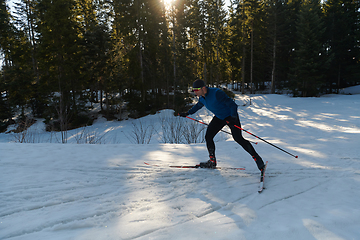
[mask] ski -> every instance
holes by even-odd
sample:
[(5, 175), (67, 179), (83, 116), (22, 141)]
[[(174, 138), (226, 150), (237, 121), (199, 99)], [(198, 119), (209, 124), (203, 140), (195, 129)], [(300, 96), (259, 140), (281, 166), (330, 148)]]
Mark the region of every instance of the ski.
[[(182, 169), (196, 168), (194, 169), (199, 168), (200, 170), (200, 166), (199, 164), (195, 165), (171, 165), (166, 167), (175, 168), (184, 168)], [(231, 170), (245, 170), (245, 168), (229, 167), (217, 167), (214, 169)], [(151, 166), (162, 167), (159, 165), (153, 164), (146, 162), (143, 163), (146, 165)], [(201, 168), (202, 169), (211, 169), (209, 168)]]
[(191, 165), (185, 166), (187, 165), (183, 166), (185, 165), (180, 165), (178, 166), (170, 166), (168, 167), (175, 168), (200, 168), (200, 165)]
[(268, 162), (267, 160), (264, 168), (262, 172), (261, 170), (260, 181), (260, 183), (258, 192), (261, 193), (265, 187), (264, 186), (265, 173), (267, 166)]
[[(183, 166), (184, 165), (176, 166), (170, 166), (168, 167), (175, 168), (200, 168), (200, 165), (199, 164), (197, 165), (193, 165), (185, 166), (187, 165)], [(245, 170), (245, 168), (229, 167), (216, 167), (215, 169), (230, 170)], [(201, 168), (202, 169), (212, 169), (214, 168)]]

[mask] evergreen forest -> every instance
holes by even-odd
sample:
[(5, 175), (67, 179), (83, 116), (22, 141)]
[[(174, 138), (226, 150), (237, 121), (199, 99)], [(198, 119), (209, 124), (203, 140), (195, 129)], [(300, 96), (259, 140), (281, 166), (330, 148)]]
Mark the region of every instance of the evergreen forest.
[(39, 118), (44, 118), (50, 130), (65, 131), (82, 125), (91, 124), (92, 118), (88, 113), (95, 103), (101, 106), (99, 112), (108, 119), (115, 119), (126, 111), (134, 118), (153, 113), (160, 109), (170, 108), (181, 112), (190, 100), (189, 88), (195, 79), (202, 78), (209, 86), (232, 86), (235, 90), (251, 94), (266, 91), (270, 93), (289, 93), (296, 97), (314, 97), (329, 93), (339, 93), (339, 89), (360, 83), (360, 0), (232, 0), (227, 4), (222, 0), (18, 0), (10, 10), (9, 1), (0, 0), (0, 131), (4, 131), (16, 115), (25, 120), (27, 115)]

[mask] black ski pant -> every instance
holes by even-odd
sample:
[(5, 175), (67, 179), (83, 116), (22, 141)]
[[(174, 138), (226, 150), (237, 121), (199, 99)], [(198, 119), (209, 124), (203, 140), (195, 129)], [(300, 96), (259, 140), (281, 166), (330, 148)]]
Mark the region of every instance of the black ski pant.
[[(214, 140), (213, 140), (216, 134), (226, 125), (228, 125), (230, 128), (233, 138), (238, 144), (242, 146), (245, 151), (246, 151), (252, 156), (256, 163), (259, 169), (263, 169), (264, 163), (262, 159), (257, 153), (251, 143), (247, 140), (243, 138), (241, 129), (238, 128), (231, 124), (227, 124), (227, 123), (226, 120), (222, 120), (215, 116), (214, 116), (212, 120), (209, 124), (206, 133), (205, 138), (208, 151), (210, 156), (215, 156), (215, 145)], [(241, 127), (240, 120), (238, 116), (235, 122), (235, 126)]]

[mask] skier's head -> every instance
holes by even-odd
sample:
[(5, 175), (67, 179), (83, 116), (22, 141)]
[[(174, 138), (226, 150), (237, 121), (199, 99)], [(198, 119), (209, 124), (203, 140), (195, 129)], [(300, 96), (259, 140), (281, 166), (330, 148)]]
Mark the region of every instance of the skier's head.
[(203, 80), (197, 79), (199, 80), (194, 81), (193, 85), (192, 92), (194, 92), (196, 96), (200, 97), (201, 96), (205, 97), (205, 96), (207, 93), (207, 86), (206, 88), (205, 83)]
[(193, 83), (192, 90), (193, 92), (198, 91), (203, 87), (205, 86), (205, 82), (203, 80), (199, 79), (195, 80)]

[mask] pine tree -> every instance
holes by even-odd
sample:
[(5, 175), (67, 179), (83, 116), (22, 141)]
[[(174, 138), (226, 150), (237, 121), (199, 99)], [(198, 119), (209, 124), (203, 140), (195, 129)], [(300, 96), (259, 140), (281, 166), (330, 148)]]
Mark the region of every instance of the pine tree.
[[(233, 31), (232, 32), (231, 48), (232, 56), (232, 64), (236, 63), (235, 68), (231, 71), (235, 71), (238, 79), (241, 79), (241, 90), (243, 94), (245, 90), (245, 82), (249, 83), (252, 81), (253, 67), (253, 62), (254, 38), (254, 30), (256, 14), (258, 10), (258, 6), (256, 1), (250, 1), (244, 0), (242, 1), (236, 1), (234, 5), (235, 10), (232, 16), (231, 23)], [(234, 59), (234, 53), (236, 53), (236, 57)], [(250, 87), (250, 84), (246, 85)]]
[(40, 69), (45, 73), (43, 77), (53, 93), (58, 92), (60, 96), (54, 98), (56, 104), (57, 114), (60, 124), (60, 128), (62, 132), (62, 142), (66, 142), (67, 137), (65, 132), (71, 127), (69, 123), (78, 116), (81, 110), (78, 103), (78, 96), (81, 95), (82, 87), (81, 69), (83, 64), (81, 58), (83, 54), (81, 44), (83, 36), (81, 31), (81, 27), (78, 19), (80, 15), (78, 6), (76, 0), (59, 0), (55, 1), (47, 0), (41, 0), (38, 5), (38, 16), (39, 20), (38, 24), (39, 40), (39, 45), (41, 64)]
[[(111, 107), (110, 102), (112, 98), (112, 91), (118, 91), (117, 84), (114, 83), (115, 79), (111, 78), (111, 68), (109, 62), (110, 56), (109, 52), (111, 45), (110, 31), (108, 26), (109, 22), (109, 15), (101, 13), (104, 11), (104, 4), (101, 0), (95, 5), (94, 1), (90, 0), (81, 0), (78, 7), (79, 11), (81, 29), (83, 37), (82, 46), (84, 55), (83, 57), (85, 62), (81, 73), (84, 80), (84, 87), (87, 86), (90, 91), (90, 98), (83, 100), (94, 101), (95, 99), (100, 102), (101, 113), (104, 113), (105, 117), (109, 118), (111, 114)], [(100, 97), (97, 96), (100, 91)], [(106, 106), (104, 109), (104, 102)]]
[(266, 40), (267, 36), (266, 25), (266, 16), (265, 9), (266, 5), (264, 2), (256, 1), (251, 1), (251, 7), (249, 11), (251, 19), (250, 22), (251, 29), (250, 34), (250, 70), (250, 76), (251, 92), (254, 93), (254, 91), (264, 89), (265, 87), (265, 83), (268, 79), (270, 68), (267, 52), (266, 53), (267, 47)]
[(230, 64), (231, 78), (235, 85), (234, 89), (239, 91), (240, 87), (237, 85), (241, 80), (241, 68), (240, 68), (243, 56), (242, 53), (242, 48), (243, 50), (242, 43), (243, 33), (241, 30), (242, 22), (243, 24), (242, 17), (243, 15), (239, 7), (239, 2), (233, 1), (230, 10), (230, 14), (229, 25), (228, 23), (230, 33), (229, 48), (229, 54), (228, 59)]
[(291, 77), (291, 69), (295, 60), (295, 51), (297, 48), (298, 37), (297, 34), (297, 26), (296, 24), (299, 20), (299, 13), (302, 0), (285, 0), (282, 6), (282, 12), (280, 20), (282, 24), (279, 34), (279, 41), (277, 54), (278, 58), (277, 65), (278, 73), (277, 78), (278, 76), (279, 89), (292, 89), (292, 81), (290, 81)]
[(11, 58), (10, 56), (11, 52), (10, 50), (12, 38), (14, 37), (15, 28), (11, 22), (11, 20), (10, 22), (11, 16), (8, 10), (8, 8), (5, 0), (0, 0), (0, 47), (1, 53), (3, 56), (3, 66), (8, 68), (11, 64)]
[(340, 88), (355, 84), (357, 83), (360, 75), (359, 64), (359, 60), (360, 54), (359, 45), (360, 29), (359, 31), (360, 16), (359, 9), (360, 5), (359, 1), (339, 0), (329, 0), (324, 3), (325, 21), (327, 27), (326, 34), (328, 53), (329, 56), (334, 56), (331, 58), (331, 62), (328, 72), (327, 70), (328, 87), (331, 91), (335, 84), (337, 92)]
[(159, 77), (164, 75), (164, 67), (158, 63), (165, 61), (161, 59), (169, 57), (160, 55), (168, 41), (161, 36), (167, 35), (167, 32), (164, 11), (158, 1), (152, 0), (132, 0), (119, 2), (115, 1), (112, 3), (114, 7), (114, 12), (113, 39), (117, 39), (117, 51), (112, 52), (119, 55), (117, 61), (122, 67), (121, 73), (125, 81), (128, 91), (125, 97), (129, 102), (129, 106), (141, 114), (148, 112), (160, 104), (158, 98), (161, 94), (161, 90), (165, 85), (164, 81)]
[(324, 81), (324, 69), (327, 63), (325, 57), (323, 46), (323, 35), (325, 31), (325, 27), (322, 21), (321, 14), (320, 0), (309, 0), (304, 2), (301, 6), (299, 14), (299, 19), (296, 25), (297, 30), (298, 46), (295, 51), (295, 58), (292, 70), (293, 91), (295, 96), (299, 94), (304, 97), (315, 96), (319, 94)]
[(7, 7), (5, 0), (0, 0), (0, 52), (2, 56), (3, 66), (1, 66), (0, 77), (0, 132), (4, 131), (7, 127), (9, 123), (8, 119), (12, 117), (12, 111), (8, 101), (7, 100), (5, 94), (8, 94), (7, 84), (8, 78), (6, 71), (10, 66), (10, 54), (11, 36), (13, 31), (13, 27), (10, 21), (10, 14)]
[(2, 17), (4, 21), (4, 29), (6, 32), (1, 32), (0, 42), (2, 50), (4, 54), (4, 65), (2, 69), (2, 81), (4, 81), (6, 94), (7, 94), (7, 105), (13, 107), (19, 108), (22, 117), (25, 117), (25, 110), (28, 106), (33, 95), (34, 85), (34, 77), (31, 49), (31, 45), (26, 29), (19, 26), (19, 28), (14, 20), (14, 16), (11, 16), (9, 12), (6, 11), (5, 5), (2, 5)]
[(283, 58), (279, 56), (281, 56), (281, 52), (283, 48), (282, 43), (285, 37), (287, 25), (284, 19), (286, 19), (284, 13), (285, 13), (286, 5), (285, 1), (281, 0), (270, 0), (266, 2), (266, 10), (267, 18), (266, 23), (268, 53), (269, 63), (269, 67), (271, 67), (270, 74), (270, 82), (271, 80), (270, 92), (274, 95), (276, 88), (281, 87), (281, 82), (286, 80), (282, 76), (284, 71), (281, 68), (283, 64)]

